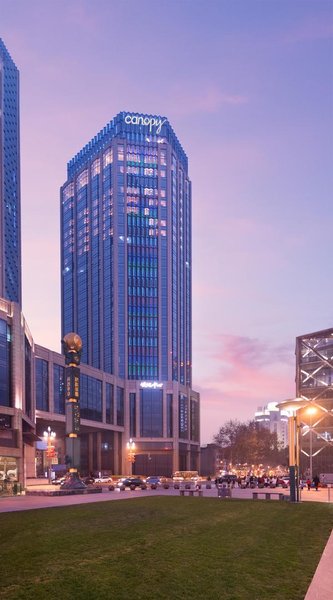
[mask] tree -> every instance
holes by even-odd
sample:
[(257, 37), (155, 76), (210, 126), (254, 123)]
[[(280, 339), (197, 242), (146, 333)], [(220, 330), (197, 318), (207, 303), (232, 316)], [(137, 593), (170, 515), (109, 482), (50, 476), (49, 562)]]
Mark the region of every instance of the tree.
[(269, 429), (261, 426), (256, 421), (241, 422), (237, 420), (229, 420), (221, 427), (219, 431), (214, 437), (214, 442), (223, 449), (224, 459), (230, 462), (237, 463), (264, 464), (277, 465), (286, 463), (285, 449), (282, 449), (277, 437), (276, 433), (271, 433)]

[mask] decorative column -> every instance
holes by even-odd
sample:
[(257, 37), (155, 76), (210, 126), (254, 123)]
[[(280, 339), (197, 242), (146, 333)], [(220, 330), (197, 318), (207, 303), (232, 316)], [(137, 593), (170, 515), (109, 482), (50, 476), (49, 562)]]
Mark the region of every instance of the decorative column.
[(80, 362), (82, 350), (82, 341), (79, 335), (74, 333), (68, 333), (63, 338), (62, 343), (65, 359), (65, 365), (66, 413), (66, 462), (69, 466), (69, 477), (62, 487), (69, 489), (78, 489), (86, 487), (79, 476), (80, 464), (80, 440), (79, 436), (80, 430)]

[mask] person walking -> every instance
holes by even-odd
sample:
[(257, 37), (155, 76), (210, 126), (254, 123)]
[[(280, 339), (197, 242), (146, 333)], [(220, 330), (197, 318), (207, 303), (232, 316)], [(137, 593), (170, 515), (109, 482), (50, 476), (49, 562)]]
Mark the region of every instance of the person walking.
[(308, 490), (309, 492), (311, 488), (311, 480), (309, 477), (306, 482), (306, 483)]
[(320, 480), (318, 476), (319, 475), (315, 475), (313, 479), (314, 486), (316, 491), (318, 491), (318, 488)]

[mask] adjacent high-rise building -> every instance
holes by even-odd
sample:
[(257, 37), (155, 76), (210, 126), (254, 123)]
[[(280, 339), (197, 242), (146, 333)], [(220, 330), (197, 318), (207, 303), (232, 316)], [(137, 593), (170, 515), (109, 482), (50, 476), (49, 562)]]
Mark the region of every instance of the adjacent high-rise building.
[(255, 413), (255, 421), (262, 427), (269, 429), (271, 433), (276, 433), (278, 441), (283, 448), (288, 445), (288, 412), (285, 410), (278, 410), (276, 402), (269, 402), (265, 407), (259, 407)]
[(20, 170), (19, 125), (19, 72), (2, 40), (0, 38), (0, 297), (18, 303), (21, 307), (21, 239), (20, 206)]
[(191, 223), (191, 184), (189, 179), (187, 157), (166, 117), (121, 112), (68, 163), (67, 181), (61, 189), (62, 279), (62, 335), (74, 330), (83, 340), (82, 362), (113, 375), (117, 381), (115, 394), (119, 412), (124, 405), (124, 425), (128, 435), (137, 441), (138, 469), (147, 473), (147, 466), (140, 463), (140, 456), (165, 455), (168, 449), (173, 455), (173, 462), (156, 464), (169, 472), (173, 468), (198, 468), (199, 446), (199, 395), (192, 390)]

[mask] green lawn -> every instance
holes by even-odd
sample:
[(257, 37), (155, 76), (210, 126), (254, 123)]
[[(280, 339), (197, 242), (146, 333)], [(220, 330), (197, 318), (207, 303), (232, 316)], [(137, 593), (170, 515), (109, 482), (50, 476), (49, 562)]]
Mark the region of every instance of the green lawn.
[(163, 600), (191, 599), (238, 600), (303, 600), (305, 594), (333, 525), (333, 505), (306, 502), (297, 506), (282, 502), (223, 500), (204, 498), (148, 497), (136, 499), (105, 502), (62, 508), (55, 508), (0, 514), (0, 557), (1, 571), (0, 598), (13, 599), (49, 600), (55, 598), (62, 600), (70, 599)]

